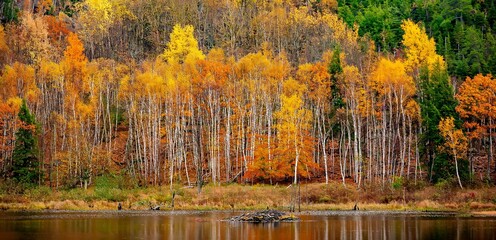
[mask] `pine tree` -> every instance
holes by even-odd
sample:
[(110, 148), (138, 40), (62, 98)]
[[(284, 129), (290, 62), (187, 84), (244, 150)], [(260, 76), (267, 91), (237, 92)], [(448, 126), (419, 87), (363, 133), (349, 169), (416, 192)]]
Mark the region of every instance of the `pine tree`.
[(438, 126), (442, 118), (453, 117), (456, 122), (458, 128), (460, 124), (459, 117), (455, 110), (457, 102), (453, 95), (454, 91), (453, 87), (449, 81), (449, 77), (447, 71), (443, 70), (437, 65), (430, 74), (428, 69), (424, 67), (421, 74), (423, 79), (420, 84), (421, 91), (420, 96), (421, 115), (424, 129), (421, 138), (423, 148), (421, 150), (429, 168), (430, 181), (436, 182), (441, 179), (446, 179), (450, 177), (454, 170), (448, 160), (448, 156), (440, 150), (445, 141), (441, 135)]
[(36, 131), (36, 124), (34, 116), (30, 113), (25, 101), (23, 101), (19, 112), (18, 117), (22, 124), (16, 134), (16, 140), (13, 155), (13, 176), (16, 181), (29, 184), (36, 183), (39, 179), (40, 175), (37, 142), (35, 137)]
[(6, 23), (14, 21), (15, 22), (17, 22), (18, 18), (18, 14), (19, 10), (16, 6), (16, 2), (13, 0), (5, 0), (4, 2), (3, 0), (3, 5), (0, 5), (0, 8), (1, 6), (3, 10), (2, 14), (3, 14), (2, 22)]

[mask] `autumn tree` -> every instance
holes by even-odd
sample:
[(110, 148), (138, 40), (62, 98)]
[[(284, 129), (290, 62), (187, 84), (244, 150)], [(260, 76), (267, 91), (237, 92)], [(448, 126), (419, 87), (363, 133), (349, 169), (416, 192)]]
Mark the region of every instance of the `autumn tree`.
[(0, 26), (0, 63), (0, 67), (4, 66), (3, 65), (7, 60), (10, 50), (6, 40), (6, 34), (3, 26)]
[(300, 83), (293, 79), (288, 79), (283, 84), (283, 92), (280, 98), (281, 104), (281, 109), (274, 114), (278, 122), (276, 125), (278, 141), (278, 153), (276, 159), (292, 166), (294, 172), (293, 177), (293, 183), (296, 184), (298, 180), (298, 176), (306, 177), (310, 176), (309, 169), (317, 167), (310, 156), (310, 146), (307, 144), (309, 139), (308, 132), (310, 121), (312, 117), (310, 111), (304, 108), (302, 97), (306, 87)]
[(410, 20), (404, 20), (401, 26), (404, 32), (402, 43), (405, 48), (405, 52), (406, 58), (405, 62), (407, 69), (413, 73), (415, 77), (418, 76), (420, 69), (425, 66), (428, 70), (432, 72), (437, 65), (441, 70), (445, 70), (446, 66), (443, 57), (436, 53), (436, 46), (435, 42), (433, 38), (429, 38), (424, 29), (412, 21)]
[(468, 143), (467, 139), (461, 129), (456, 129), (454, 119), (452, 116), (447, 118), (443, 118), (439, 123), (438, 127), (441, 134), (445, 141), (444, 145), (448, 153), (454, 157), (456, 175), (460, 188), (463, 189), (459, 171), (459, 167), (458, 160), (460, 158), (464, 158), (467, 151)]
[(183, 27), (180, 25), (175, 25), (173, 30), (170, 36), (170, 40), (162, 56), (167, 62), (172, 63), (182, 63), (189, 60), (191, 61), (199, 59), (204, 59), (205, 57), (201, 50), (198, 47), (198, 42), (195, 38), (193, 34), (193, 26), (189, 25)]
[[(371, 75), (371, 88), (377, 93), (376, 113), (380, 122), (381, 139), (380, 154), (380, 165), (382, 168), (382, 181), (388, 179), (392, 179), (391, 176), (403, 176), (406, 165), (410, 166), (411, 146), (412, 142), (408, 135), (412, 135), (411, 126), (415, 120), (415, 116), (409, 116), (410, 108), (415, 108), (416, 103), (413, 98), (416, 92), (416, 88), (412, 77), (408, 75), (405, 64), (401, 61), (391, 61), (384, 58), (380, 60), (376, 69)], [(396, 149), (392, 146), (399, 145)]]
[(11, 169), (13, 164), (12, 159), (13, 152), (15, 145), (15, 136), (20, 124), (17, 116), (22, 102), (21, 98), (13, 97), (4, 102), (0, 102), (0, 168), (0, 172), (1, 176), (8, 177), (11, 173)]
[(113, 38), (109, 31), (115, 24), (120, 23), (126, 18), (133, 18), (134, 16), (128, 9), (128, 5), (131, 1), (123, 0), (85, 0), (77, 3), (76, 8), (78, 11), (78, 21), (82, 27), (80, 31), (82, 37), (89, 46), (89, 55), (91, 59), (95, 58), (104, 54), (116, 54), (111, 50), (114, 50), (112, 45), (113, 41), (110, 40)]
[(315, 148), (317, 149), (316, 162), (320, 163), (320, 156), (322, 156), (324, 167), (324, 172), (327, 184), (329, 181), (329, 165), (331, 155), (328, 148), (329, 148), (330, 132), (331, 131), (329, 115), (331, 110), (331, 103), (328, 99), (331, 92), (331, 77), (327, 69), (328, 59), (312, 64), (308, 63), (299, 66), (297, 72), (296, 71), (297, 80), (307, 86), (306, 97), (308, 100), (314, 117), (313, 124), (314, 131), (319, 144)]
[(468, 137), (472, 140), (487, 141), (487, 155), (486, 178), (490, 179), (490, 166), (492, 161), (493, 155), (495, 131), (495, 126), (494, 122), (496, 117), (496, 80), (490, 75), (485, 75), (479, 74), (472, 78), (467, 77), (466, 81), (461, 85), (456, 97), (460, 104), (456, 108), (456, 110), (464, 121), (464, 127), (467, 131)]
[(455, 110), (457, 103), (453, 96), (454, 90), (449, 78), (443, 57), (436, 53), (436, 46), (433, 38), (429, 38), (425, 32), (426, 31), (409, 19), (403, 22), (402, 27), (405, 33), (402, 42), (405, 48), (406, 58), (405, 63), (409, 71), (415, 79), (418, 90), (418, 97), (421, 110), (423, 133), (421, 137), (422, 144), (421, 153), (429, 166), (430, 178), (431, 182), (449, 176), (449, 165), (445, 156), (439, 152), (440, 146), (443, 146), (443, 139), (440, 134), (438, 126), (441, 119), (451, 117), (457, 118)]

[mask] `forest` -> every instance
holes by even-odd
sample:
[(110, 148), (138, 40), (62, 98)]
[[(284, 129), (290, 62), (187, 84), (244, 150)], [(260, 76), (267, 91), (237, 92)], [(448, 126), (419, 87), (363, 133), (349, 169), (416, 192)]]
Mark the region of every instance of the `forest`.
[(482, 183), (492, 185), (496, 180), (494, 157), (496, 122), (496, 79), (491, 75), (496, 69), (496, 7), (494, 1), (473, 0), (197, 0), (4, 0), (0, 4), (0, 175), (3, 180), (26, 184), (70, 188), (90, 186), (98, 176), (121, 175), (137, 186), (152, 186), (180, 184), (186, 186), (219, 185), (227, 183), (261, 183), (338, 182), (344, 185), (389, 187), (400, 182), (407, 183), (449, 181), (460, 188)]

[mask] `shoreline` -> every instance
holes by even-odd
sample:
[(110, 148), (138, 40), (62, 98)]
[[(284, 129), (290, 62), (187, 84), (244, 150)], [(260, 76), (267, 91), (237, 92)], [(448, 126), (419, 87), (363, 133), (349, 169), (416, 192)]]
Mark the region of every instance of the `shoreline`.
[(352, 211), (357, 202), (360, 211), (379, 211), (454, 212), (462, 214), (472, 214), (480, 216), (496, 216), (496, 187), (486, 187), (471, 189), (441, 188), (437, 186), (426, 186), (408, 191), (404, 189), (387, 189), (371, 188), (358, 190), (352, 186), (345, 187), (337, 183), (328, 184), (310, 183), (301, 185), (301, 193), (295, 197), (295, 191), (284, 186), (262, 185), (242, 185), (236, 184), (216, 186), (212, 185), (206, 185), (199, 194), (196, 188), (189, 188), (178, 185), (171, 188), (167, 186), (128, 189), (91, 187), (85, 190), (81, 188), (62, 190), (56, 191), (47, 187), (40, 187), (26, 190), (22, 193), (16, 193), (0, 192), (0, 211), (38, 211), (42, 210), (101, 211), (117, 210), (120, 202), (123, 210), (132, 210), (143, 211), (158, 207), (163, 211), (175, 210), (180, 211), (246, 211), (272, 209), (289, 212), (291, 205), (297, 211), (300, 206), (301, 211)]
[[(286, 212), (290, 212), (288, 207), (269, 208), (259, 206), (240, 208), (229, 208), (218, 206), (212, 206), (204, 205), (200, 206), (162, 207), (158, 210), (152, 210), (146, 207), (138, 207), (124, 208), (121, 210), (117, 210), (118, 202), (103, 201), (85, 202), (78, 200), (62, 200), (60, 201), (53, 201), (45, 202), (37, 201), (21, 203), (10, 203), (0, 202), (0, 211), (17, 212), (31, 211), (35, 212), (52, 211), (66, 211), (99, 212), (114, 211), (119, 212), (134, 211), (141, 212), (145, 211), (152, 212), (177, 212), (184, 211), (188, 212), (203, 211), (237, 212), (242, 211), (258, 211), (268, 209), (272, 209)], [(496, 216), (496, 205), (489, 206), (485, 209), (453, 208), (452, 204), (448, 204), (432, 203), (431, 207), (422, 203), (418, 204), (412, 203), (407, 204), (393, 203), (386, 204), (374, 203), (358, 203), (360, 210), (353, 210), (354, 202), (340, 204), (306, 204), (301, 207), (301, 211), (296, 210), (295, 213), (312, 212), (388, 212), (396, 213), (405, 212), (426, 212), (433, 213), (437, 212), (446, 213), (469, 214), (480, 216)]]
[[(266, 209), (251, 209), (247, 210), (239, 209), (232, 210), (222, 209), (168, 209), (155, 211), (140, 209), (131, 210), (91, 209), (80, 209), (76, 210), (64, 209), (16, 209), (13, 208), (5, 210), (5, 209), (0, 210), (0, 213), (15, 213), (68, 214), (97, 214), (94, 216), (105, 215), (128, 215), (151, 216), (158, 216), (185, 215), (214, 212), (219, 213), (242, 213), (262, 211)], [(285, 210), (278, 209), (279, 211), (297, 216), (307, 215), (320, 216), (318, 215), (340, 216), (355, 215), (359, 216), (374, 215), (409, 215), (420, 216), (424, 215), (433, 216), (444, 216), (469, 217), (485, 217), (496, 218), (496, 211), (492, 210), (482, 211), (468, 211), (468, 212), (461, 210), (418, 210), (406, 209), (400, 210), (396, 209), (366, 210), (333, 209), (321, 210), (305, 210), (292, 212)]]

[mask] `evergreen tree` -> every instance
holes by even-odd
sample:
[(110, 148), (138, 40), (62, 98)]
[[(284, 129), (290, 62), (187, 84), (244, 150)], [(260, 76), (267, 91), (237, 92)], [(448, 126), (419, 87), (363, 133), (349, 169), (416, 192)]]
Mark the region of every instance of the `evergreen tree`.
[(34, 116), (30, 113), (25, 101), (23, 101), (19, 112), (18, 117), (22, 125), (16, 133), (16, 140), (13, 155), (13, 176), (15, 180), (21, 183), (36, 183), (40, 177), (38, 153), (37, 142), (35, 137), (36, 131), (36, 124)]
[(331, 101), (332, 105), (336, 110), (345, 106), (345, 104), (341, 95), (339, 83), (339, 79), (340, 73), (341, 75), (343, 71), (340, 58), (340, 54), (341, 52), (339, 48), (336, 48), (333, 53), (333, 55), (328, 67), (328, 71), (330, 75), (331, 85)]
[(458, 129), (461, 124), (458, 115), (455, 110), (457, 102), (454, 96), (454, 91), (453, 87), (449, 81), (449, 77), (447, 71), (441, 70), (438, 65), (430, 74), (426, 67), (421, 72), (421, 76), (422, 80), (420, 84), (421, 91), (420, 96), (421, 115), (423, 124), (423, 131), (421, 137), (422, 155), (429, 167), (429, 177), (430, 181), (436, 182), (441, 179), (446, 179), (451, 177), (455, 170), (448, 160), (448, 155), (440, 151), (441, 147), (445, 144), (438, 128), (439, 123), (443, 118), (452, 117), (455, 119)]
[(18, 8), (17, 8), (14, 0), (5, 0), (1, 6), (3, 10), (2, 13), (2, 22), (6, 23), (7, 22), (17, 21), (18, 19), (18, 12), (19, 12)]

